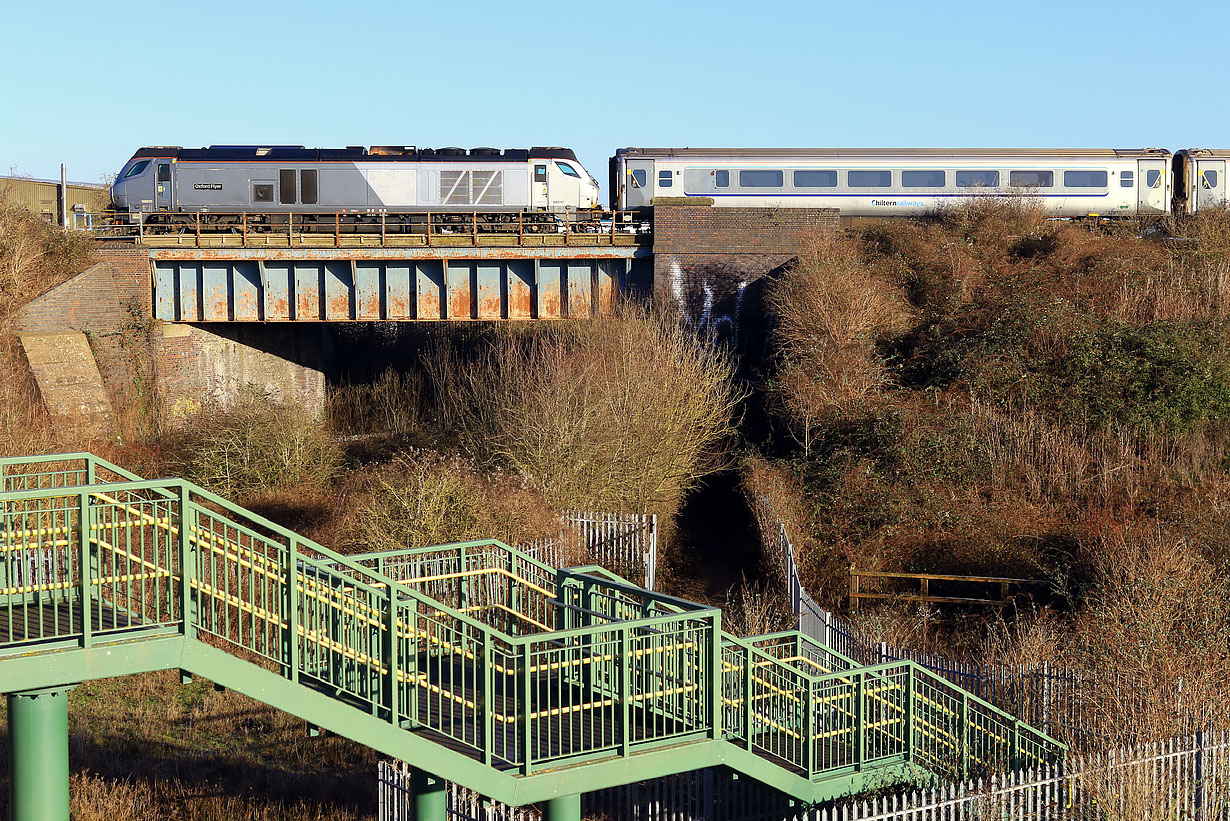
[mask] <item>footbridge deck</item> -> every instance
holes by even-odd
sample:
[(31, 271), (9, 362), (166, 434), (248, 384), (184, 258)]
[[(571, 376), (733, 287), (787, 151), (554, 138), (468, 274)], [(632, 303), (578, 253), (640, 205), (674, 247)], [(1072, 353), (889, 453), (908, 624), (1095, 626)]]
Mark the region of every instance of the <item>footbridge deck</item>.
[(507, 803), (546, 802), (549, 819), (578, 819), (580, 792), (708, 766), (726, 765), (808, 804), (902, 780), (967, 775), (1052, 761), (1064, 754), (1063, 745), (911, 662), (863, 667), (793, 631), (743, 640), (722, 631), (720, 610), (642, 589), (597, 566), (554, 569), (501, 542), (485, 541), (344, 557), (181, 479), (145, 480), (86, 453), (0, 460), (0, 690), (10, 694), (14, 817), (67, 817), (66, 689), (84, 680), (178, 667), (417, 766), (421, 773), (415, 817), (444, 819), (442, 778)]

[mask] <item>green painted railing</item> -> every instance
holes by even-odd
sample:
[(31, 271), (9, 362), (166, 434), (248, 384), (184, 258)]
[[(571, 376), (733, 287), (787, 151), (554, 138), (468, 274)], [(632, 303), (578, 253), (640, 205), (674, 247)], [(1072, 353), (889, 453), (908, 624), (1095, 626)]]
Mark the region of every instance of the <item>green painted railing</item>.
[(864, 667), (794, 631), (742, 640), (722, 632), (720, 611), (640, 588), (599, 567), (554, 569), (501, 542), (483, 541), (344, 557), (181, 479), (145, 481), (87, 453), (0, 461), (0, 620), (9, 626), (2, 654), (177, 633), (228, 648), (300, 685), (328, 694), (405, 730), (426, 734), (490, 766), (521, 774), (695, 741), (725, 739), (796, 775), (815, 781), (906, 763), (944, 774), (966, 775), (1049, 761), (1062, 754), (1063, 746), (909, 661)]

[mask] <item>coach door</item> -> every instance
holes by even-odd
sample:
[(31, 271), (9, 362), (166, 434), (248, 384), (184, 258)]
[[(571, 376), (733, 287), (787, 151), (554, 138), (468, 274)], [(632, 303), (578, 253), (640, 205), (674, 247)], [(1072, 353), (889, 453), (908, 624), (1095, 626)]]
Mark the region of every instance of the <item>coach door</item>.
[(156, 179), (155, 200), (156, 210), (171, 210), (173, 206), (172, 164), (170, 160), (158, 160), (156, 167)]
[(627, 160), (624, 184), (624, 207), (629, 209), (650, 206), (654, 195), (654, 160)]
[(1138, 208), (1138, 213), (1158, 213), (1166, 211), (1169, 196), (1167, 174), (1167, 162), (1162, 159), (1138, 160), (1138, 176), (1137, 180)]
[(1225, 204), (1226, 198), (1225, 160), (1213, 160), (1197, 159), (1196, 164), (1196, 169), (1192, 183), (1194, 187), (1192, 199), (1196, 205), (1196, 211), (1203, 209), (1220, 207)]

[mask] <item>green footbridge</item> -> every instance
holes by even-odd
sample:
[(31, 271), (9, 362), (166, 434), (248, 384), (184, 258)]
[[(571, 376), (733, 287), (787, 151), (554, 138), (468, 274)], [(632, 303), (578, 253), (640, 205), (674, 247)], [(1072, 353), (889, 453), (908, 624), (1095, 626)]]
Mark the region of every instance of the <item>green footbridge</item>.
[(446, 779), (508, 804), (543, 803), (550, 821), (577, 821), (583, 792), (710, 766), (725, 766), (808, 804), (903, 781), (966, 776), (1051, 762), (1064, 754), (1064, 745), (911, 662), (862, 666), (794, 631), (746, 639), (722, 632), (721, 611), (640, 588), (597, 566), (554, 569), (497, 540), (350, 556), (340, 555), (181, 479), (145, 480), (88, 453), (0, 460), (0, 690), (8, 694), (12, 819), (68, 819), (67, 690), (86, 680), (172, 668), (210, 680), (415, 766), (415, 819), (444, 821)]

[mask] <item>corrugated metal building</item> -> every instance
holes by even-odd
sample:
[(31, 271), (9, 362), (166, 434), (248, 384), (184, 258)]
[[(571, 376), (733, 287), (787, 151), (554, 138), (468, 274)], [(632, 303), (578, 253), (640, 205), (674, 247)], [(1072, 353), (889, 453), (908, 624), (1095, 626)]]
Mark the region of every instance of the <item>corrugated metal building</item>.
[[(53, 222), (58, 221), (58, 197), (59, 181), (18, 177), (0, 176), (0, 199), (13, 201)], [(67, 186), (67, 207), (70, 214), (78, 204), (88, 212), (97, 212), (105, 209), (109, 201), (107, 188), (100, 184), (69, 182)]]

